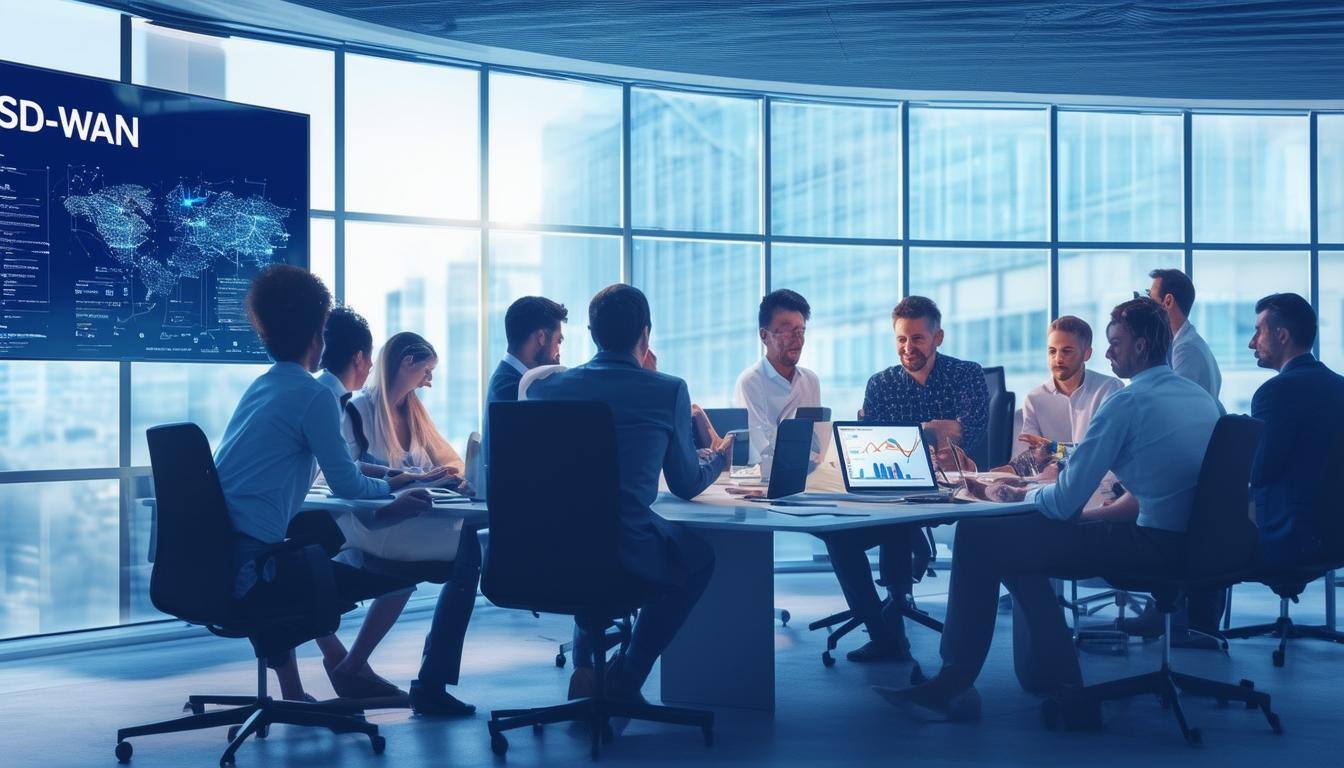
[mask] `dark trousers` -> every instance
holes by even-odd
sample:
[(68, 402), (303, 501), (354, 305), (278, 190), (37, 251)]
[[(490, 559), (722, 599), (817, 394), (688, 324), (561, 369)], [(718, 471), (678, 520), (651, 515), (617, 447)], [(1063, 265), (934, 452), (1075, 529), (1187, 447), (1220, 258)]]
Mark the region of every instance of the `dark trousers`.
[[(714, 558), (709, 546), (699, 539), (689, 535), (678, 537), (677, 546), (695, 548), (696, 552), (677, 552), (677, 559), (685, 566), (685, 577), (677, 584), (650, 585), (650, 593), (655, 595), (654, 599), (640, 608), (624, 658), (623, 671), (637, 687), (642, 686), (650, 673), (655, 662), (670, 643), (707, 587), (714, 569)], [(591, 667), (595, 645), (600, 639), (583, 630), (576, 624), (574, 630), (573, 658), (575, 667)]]
[(904, 621), (897, 615), (888, 623), (882, 618), (882, 602), (875, 587), (866, 551), (879, 546), (879, 577), (895, 600), (902, 600), (912, 589), (911, 556), (911, 528), (907, 526), (857, 529), (818, 535), (826, 545), (832, 567), (850, 609), (865, 626), (873, 640), (898, 640), (904, 637)]
[(1008, 588), (1016, 602), (1013, 629), (1015, 671), (1025, 690), (1042, 693), (1067, 685), (1082, 685), (1082, 676), (1071, 635), (1049, 577), (1053, 574), (1084, 578), (1118, 572), (1165, 573), (1182, 557), (1185, 535), (1119, 522), (1064, 523), (1033, 515), (961, 521), (955, 536), (946, 619), (940, 649), (943, 665), (940, 675), (957, 688), (970, 686), (979, 675), (989, 650), (995, 629), (1000, 582)]
[(436, 605), (430, 629), (425, 640), (418, 679), (424, 684), (432, 686), (458, 683), (465, 636), (474, 607), (481, 571), (482, 553), (476, 529), (465, 527), (462, 532), (450, 579), (443, 584)]

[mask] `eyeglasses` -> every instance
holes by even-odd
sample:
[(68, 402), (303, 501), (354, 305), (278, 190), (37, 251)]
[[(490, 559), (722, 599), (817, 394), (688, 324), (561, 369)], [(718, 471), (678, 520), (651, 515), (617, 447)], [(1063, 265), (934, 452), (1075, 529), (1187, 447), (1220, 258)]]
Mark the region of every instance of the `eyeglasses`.
[(802, 340), (805, 338), (806, 328), (776, 331), (767, 329), (767, 333), (778, 338), (791, 338), (795, 340)]

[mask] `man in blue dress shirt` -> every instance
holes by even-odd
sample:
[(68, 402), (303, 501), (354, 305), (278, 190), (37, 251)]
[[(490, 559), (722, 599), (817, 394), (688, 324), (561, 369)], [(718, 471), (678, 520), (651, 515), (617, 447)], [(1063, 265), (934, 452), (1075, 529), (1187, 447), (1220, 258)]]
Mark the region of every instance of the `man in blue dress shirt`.
[[(608, 685), (613, 696), (636, 699), (655, 661), (670, 642), (705, 589), (713, 569), (713, 554), (709, 546), (684, 527), (664, 521), (650, 509), (659, 492), (659, 474), (665, 477), (669, 491), (689, 501), (720, 476), (732, 451), (732, 438), (726, 438), (705, 457), (698, 454), (692, 439), (691, 401), (685, 381), (647, 368), (651, 314), (645, 294), (630, 285), (614, 284), (596, 294), (589, 305), (589, 329), (599, 351), (589, 363), (534, 381), (528, 392), (528, 400), (584, 400), (606, 402), (612, 409), (620, 464), (621, 562), (631, 573), (657, 588), (658, 596), (640, 610), (626, 654), (615, 659)], [(578, 636), (575, 651), (576, 661), (591, 641)], [(581, 689), (572, 683), (571, 694), (585, 695)]]
[[(902, 699), (959, 720), (979, 718), (979, 698), (973, 686), (985, 661), (994, 632), (1000, 582), (1012, 592), (1026, 626), (1013, 625), (1017, 678), (1028, 692), (1047, 693), (1083, 684), (1076, 649), (1048, 574), (1060, 571), (1097, 574), (1116, 569), (1162, 572), (1183, 557), (1185, 535), (1204, 454), (1220, 411), (1214, 399), (1199, 385), (1175, 374), (1166, 363), (1172, 333), (1161, 306), (1145, 297), (1123, 303), (1113, 310), (1107, 331), (1109, 359), (1117, 377), (1130, 379), (1130, 386), (1111, 395), (1096, 412), (1083, 441), (1074, 450), (1055, 484), (1027, 490), (1020, 479), (984, 484), (968, 480), (973, 493), (993, 501), (1032, 501), (1039, 512), (1023, 516), (961, 521), (956, 534), (946, 620), (941, 643), (942, 669), (933, 679), (898, 693)], [(1117, 504), (1083, 511), (1083, 507), (1107, 471), (1113, 471), (1135, 499), (1135, 506)], [(1068, 713), (1074, 726), (1098, 725), (1097, 711)]]
[[(900, 364), (874, 374), (868, 382), (860, 418), (865, 421), (924, 425), (926, 438), (934, 442), (937, 457), (950, 464), (947, 443), (974, 447), (984, 438), (987, 428), (988, 392), (981, 366), (973, 362), (960, 360), (937, 352), (944, 339), (939, 308), (931, 299), (910, 295), (895, 306), (891, 316)], [(862, 529), (823, 536), (831, 562), (850, 609), (868, 628), (869, 642), (847, 654), (849, 661), (862, 662), (910, 659), (900, 609), (911, 590), (911, 533), (908, 527)], [(879, 572), (889, 596), (884, 604), (878, 597), (865, 550), (880, 545)]]
[(1344, 516), (1337, 514), (1325, 520), (1318, 517), (1318, 496), (1329, 491), (1324, 487), (1325, 473), (1340, 468), (1326, 466), (1336, 442), (1344, 432), (1344, 379), (1315, 358), (1311, 352), (1317, 333), (1317, 318), (1308, 301), (1294, 293), (1269, 294), (1257, 303), (1255, 329), (1250, 345), (1259, 366), (1280, 372), (1257, 390), (1252, 400), (1252, 415), (1266, 423), (1253, 467), (1251, 481), (1260, 536), (1262, 560), (1269, 566), (1288, 566), (1307, 563), (1344, 553)]

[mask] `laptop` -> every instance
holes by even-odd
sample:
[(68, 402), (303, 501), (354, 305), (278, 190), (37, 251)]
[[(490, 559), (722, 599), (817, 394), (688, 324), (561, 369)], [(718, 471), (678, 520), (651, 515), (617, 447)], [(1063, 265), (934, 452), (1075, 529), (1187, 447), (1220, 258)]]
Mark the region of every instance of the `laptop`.
[(482, 452), (482, 438), (478, 432), (472, 432), (468, 438), (464, 460), (464, 480), (474, 492), (476, 499), (484, 499), (486, 494), (485, 481)]
[(766, 499), (778, 499), (803, 492), (811, 469), (814, 428), (814, 421), (802, 419), (786, 419), (779, 424), (773, 449), (773, 460)]
[(834, 436), (841, 472), (847, 493), (859, 497), (878, 497), (895, 498), (921, 497), (930, 500), (946, 500), (950, 495), (940, 491), (936, 483), (930, 448), (920, 425), (847, 421), (833, 423)]

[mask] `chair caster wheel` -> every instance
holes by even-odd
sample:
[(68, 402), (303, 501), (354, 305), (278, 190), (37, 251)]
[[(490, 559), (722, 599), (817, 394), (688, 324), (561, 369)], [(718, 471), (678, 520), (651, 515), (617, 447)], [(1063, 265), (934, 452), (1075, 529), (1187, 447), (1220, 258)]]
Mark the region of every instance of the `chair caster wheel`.
[(822, 653), (822, 660), (823, 666), (828, 668), (833, 667), (835, 663), (835, 659), (829, 651), (827, 651)]
[(118, 762), (123, 764), (129, 762), (133, 753), (133, 748), (130, 742), (121, 741), (117, 743), (115, 747), (115, 756)]
[(558, 668), (565, 668), (567, 661), (566, 655), (562, 653), (558, 653), (555, 658), (555, 666)]
[(227, 740), (231, 742), (235, 739), (241, 727), (237, 725), (233, 725), (228, 728), (227, 733)]
[(706, 747), (712, 747), (714, 740), (713, 731), (712, 727), (704, 727), (702, 731)]
[(269, 725), (265, 725), (260, 727), (256, 733), (256, 739), (266, 739), (269, 735)]
[(1062, 716), (1060, 701), (1052, 698), (1042, 702), (1040, 713), (1041, 723), (1046, 730), (1055, 731), (1059, 729)]
[(508, 749), (508, 742), (504, 735), (500, 733), (491, 733), (491, 750), (495, 755), (504, 756)]
[(1202, 745), (1202, 731), (1198, 728), (1191, 728), (1187, 735), (1187, 741), (1194, 746)]
[(791, 618), (791, 613), (787, 610), (781, 610), (779, 616), (780, 621), (783, 626), (787, 626), (792, 617)]
[(386, 746), (386, 740), (384, 736), (377, 734), (370, 736), (371, 743), (371, 747), (373, 754), (380, 755), (384, 753)]
[(534, 734), (539, 736), (543, 733), (544, 729), (544, 725), (539, 723), (532, 725), (532, 730)]
[(1282, 735), (1283, 730), (1279, 716), (1276, 713), (1270, 712), (1266, 716), (1272, 730), (1275, 734)]
[(1282, 649), (1276, 649), (1272, 655), (1272, 659), (1274, 667), (1283, 667), (1285, 662), (1285, 655)]

